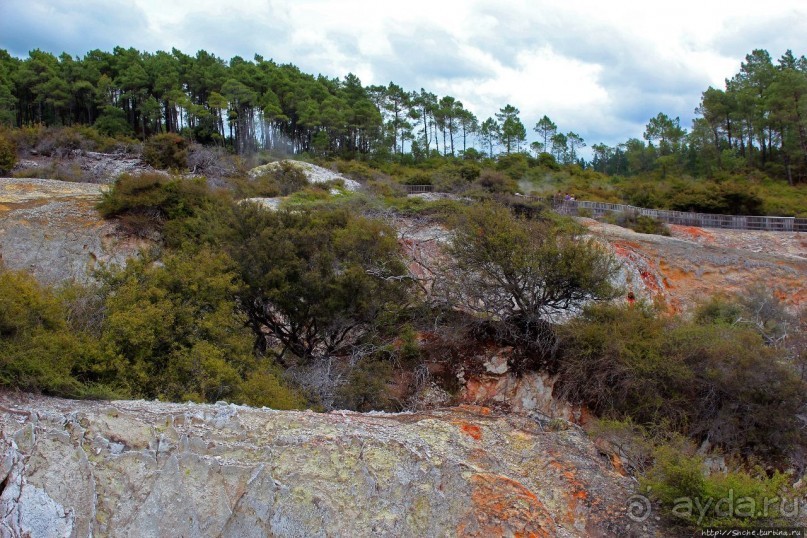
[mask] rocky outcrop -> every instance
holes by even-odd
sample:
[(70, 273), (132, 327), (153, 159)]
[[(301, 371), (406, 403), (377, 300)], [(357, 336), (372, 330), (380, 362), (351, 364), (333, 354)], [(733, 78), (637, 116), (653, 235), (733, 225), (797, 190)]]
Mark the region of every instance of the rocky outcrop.
[(688, 311), (708, 297), (718, 293), (732, 294), (747, 291), (751, 286), (760, 285), (773, 292), (794, 311), (807, 303), (807, 287), (803, 278), (807, 271), (807, 238), (804, 233), (708, 229), (670, 225), (672, 237), (637, 233), (631, 230), (587, 219), (579, 219), (589, 230), (593, 236), (601, 239), (610, 247), (623, 266), (619, 281), (625, 290), (626, 296), (650, 301), (661, 300), (672, 312)]
[(549, 419), (559, 419), (576, 423), (583, 423), (588, 416), (584, 409), (570, 404), (553, 396), (555, 380), (552, 376), (541, 372), (528, 372), (519, 376), (509, 372), (505, 374), (487, 374), (475, 375), (464, 380), (460, 396), (461, 401), (471, 404), (501, 407), (511, 411)]
[(347, 191), (358, 191), (362, 187), (357, 181), (347, 178), (326, 168), (302, 161), (286, 160), (274, 162), (259, 166), (250, 170), (249, 175), (254, 178), (266, 173), (280, 170), (284, 165), (296, 167), (304, 173), (308, 181), (315, 184), (336, 181), (341, 181)]
[(186, 536), (605, 536), (660, 535), (653, 517), (634, 522), (626, 512), (632, 483), (617, 473), (578, 428), (552, 428), (523, 416), (495, 414), (485, 407), (463, 407), (411, 414), (383, 414), (283, 412), (230, 405), (187, 405), (137, 401), (83, 402), (6, 394), (0, 396), (0, 424), (4, 453), (0, 466), (0, 536)]
[(103, 188), (99, 185), (40, 179), (18, 179), (0, 178), (0, 259), (7, 269), (27, 270), (43, 283), (57, 283), (67, 280), (88, 281), (93, 270), (101, 264), (121, 264), (140, 250), (146, 243), (121, 232), (116, 222), (103, 220), (95, 208)]
[(13, 170), (16, 175), (21, 175), (25, 177), (57, 177), (75, 182), (108, 184), (114, 182), (122, 173), (155, 172), (153, 168), (144, 163), (137, 155), (123, 152), (113, 153), (105, 153), (77, 150), (57, 150), (47, 157), (36, 153), (18, 161)]

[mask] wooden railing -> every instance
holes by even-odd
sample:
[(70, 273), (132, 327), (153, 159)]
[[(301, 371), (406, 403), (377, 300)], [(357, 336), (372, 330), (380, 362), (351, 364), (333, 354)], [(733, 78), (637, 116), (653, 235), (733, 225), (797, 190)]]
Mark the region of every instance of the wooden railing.
[[(572, 215), (588, 214), (593, 217), (601, 217), (609, 213), (623, 213), (653, 217), (665, 223), (710, 228), (795, 232), (807, 232), (807, 218), (782, 217), (774, 216), (746, 216), (709, 214), (642, 208), (629, 205), (600, 202), (567, 200), (560, 197), (542, 198), (527, 196), (525, 198), (548, 202), (554, 210), (561, 214)], [(434, 185), (402, 185), (408, 194), (434, 192)]]
[(594, 217), (601, 217), (608, 213), (624, 213), (649, 216), (666, 223), (709, 228), (795, 232), (807, 232), (807, 218), (768, 216), (747, 216), (708, 214), (641, 208), (629, 205), (597, 202), (568, 200), (553, 198), (548, 200), (556, 212), (568, 215), (578, 215), (588, 213)]
[(405, 189), (407, 194), (414, 194), (427, 193), (434, 192), (434, 185), (427, 185), (402, 185)]

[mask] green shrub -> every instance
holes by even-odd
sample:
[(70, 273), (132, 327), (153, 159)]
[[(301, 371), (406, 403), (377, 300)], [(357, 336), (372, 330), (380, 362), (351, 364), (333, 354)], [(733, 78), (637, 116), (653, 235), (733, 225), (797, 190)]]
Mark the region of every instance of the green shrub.
[(407, 176), (401, 181), (405, 185), (433, 185), (434, 180), (433, 173), (424, 171), (417, 171)]
[(19, 152), (28, 152), (34, 149), (46, 131), (46, 127), (42, 124), (31, 124), (18, 128), (14, 128), (8, 131), (7, 134), (14, 142)]
[(387, 390), (387, 384), (390, 380), (393, 372), (392, 365), (382, 360), (366, 358), (359, 362), (351, 369), (346, 382), (337, 392), (336, 407), (366, 412), (372, 410), (392, 410)]
[(305, 207), (311, 209), (327, 205), (333, 202), (334, 198), (331, 194), (329, 189), (322, 185), (314, 185), (293, 193), (283, 200), (280, 207), (286, 209), (297, 208), (297, 209)]
[(41, 286), (29, 275), (22, 272), (8, 271), (0, 268), (0, 385), (63, 396), (80, 396), (82, 391), (81, 379), (90, 380), (95, 366), (100, 362), (97, 346), (81, 334), (70, 331), (62, 305), (50, 290)]
[(14, 167), (17, 162), (17, 145), (9, 134), (4, 131), (0, 131), (0, 173), (7, 173)]
[(140, 174), (123, 174), (104, 195), (97, 208), (105, 218), (115, 217), (128, 211), (137, 211), (147, 209), (154, 209), (161, 213), (169, 198), (167, 188), (169, 184), (176, 181), (163, 174), (155, 173), (144, 173)]
[(222, 242), (237, 262), (246, 285), (240, 298), (260, 345), (280, 343), (279, 361), (287, 351), (302, 359), (307, 360), (343, 351), (376, 324), (380, 314), (405, 302), (408, 283), (403, 277), (406, 268), (398, 258), (397, 234), (381, 221), (360, 217), (344, 210), (323, 209), (269, 212), (252, 204), (243, 204), (234, 209)]
[(290, 161), (280, 161), (280, 162), (264, 166), (260, 169), (260, 173), (240, 184), (241, 192), (238, 194), (242, 197), (264, 197), (287, 196), (303, 189), (309, 185), (305, 171), (302, 167)]
[(174, 133), (162, 133), (153, 136), (146, 140), (143, 149), (143, 160), (150, 165), (159, 169), (170, 170), (183, 170), (187, 168), (188, 156), (188, 143), (186, 139)]
[(97, 207), (102, 216), (109, 218), (118, 217), (130, 233), (147, 236), (156, 231), (162, 232), (167, 243), (171, 245), (177, 245), (190, 235), (195, 235), (198, 241), (198, 235), (211, 226), (226, 213), (229, 202), (225, 196), (212, 192), (207, 186), (204, 178), (192, 179), (185, 179), (170, 177), (158, 172), (135, 174), (123, 174), (103, 196)]
[(671, 192), (668, 196), (667, 204), (670, 209), (681, 211), (691, 211), (707, 213), (742, 215), (758, 215), (762, 213), (763, 201), (757, 188), (747, 182), (743, 183), (732, 181), (718, 184), (713, 182), (685, 183), (673, 183)]
[(100, 336), (105, 315), (104, 306), (104, 294), (99, 284), (91, 284), (83, 285), (73, 281), (60, 284), (56, 289), (55, 292), (65, 312), (69, 327), (73, 331), (95, 336)]
[(12, 177), (19, 178), (36, 178), (53, 179), (61, 181), (84, 182), (92, 179), (92, 175), (81, 168), (79, 163), (68, 160), (64, 162), (56, 161), (44, 166), (36, 166), (28, 168), (22, 168), (13, 172)]
[[(584, 314), (561, 327), (561, 356), (556, 367), (559, 377), (556, 389), (561, 396), (587, 405), (599, 415), (619, 420), (630, 419), (640, 425), (673, 429), (700, 443), (705, 440), (730, 452), (763, 458), (770, 463), (779, 462), (790, 450), (804, 442), (803, 432), (796, 426), (796, 418), (803, 409), (804, 382), (784, 360), (785, 351), (766, 345), (758, 332), (748, 327), (660, 318), (645, 306), (603, 306), (587, 308)], [(698, 321), (707, 322), (709, 317), (699, 314)]]
[(468, 182), (471, 182), (475, 180), (480, 176), (481, 172), (481, 168), (478, 164), (471, 162), (465, 162), (460, 165), (459, 170), (459, 174), (462, 178)]
[(77, 150), (90, 150), (94, 149), (94, 145), (91, 141), (86, 139), (78, 129), (71, 127), (50, 127), (43, 132), (36, 145), (37, 152), (43, 155), (50, 156), (64, 157)]
[(596, 445), (615, 455), (619, 456), (624, 469), (633, 476), (638, 476), (646, 472), (653, 463), (654, 451), (661, 445), (672, 447), (680, 451), (688, 451), (691, 447), (691, 441), (677, 433), (671, 431), (663, 424), (659, 426), (654, 425), (646, 426), (635, 423), (631, 418), (620, 420), (597, 418), (589, 422), (586, 426), (586, 431), (590, 437), (594, 438)]
[(769, 476), (759, 469), (754, 475), (741, 470), (705, 476), (703, 458), (684, 453), (671, 447), (661, 446), (654, 453), (655, 463), (641, 481), (641, 488), (649, 492), (652, 498), (659, 502), (665, 514), (673, 521), (687, 526), (740, 528), (754, 526), (784, 525), (795, 521), (788, 519), (798, 512), (797, 506), (799, 495), (789, 487), (788, 476), (777, 472)]
[(485, 169), (481, 171), (475, 184), (481, 187), (485, 190), (492, 193), (514, 193), (517, 189), (517, 185), (515, 181), (504, 173), (489, 169)]
[(781, 350), (766, 345), (758, 332), (746, 326), (702, 325), (683, 323), (665, 333), (663, 351), (665, 355), (683, 363), (693, 373), (693, 383), (680, 394), (689, 400), (689, 423), (685, 432), (697, 440), (706, 439), (730, 452), (761, 457), (770, 462), (776, 462), (796, 446), (804, 442), (804, 431), (795, 427), (795, 419), (804, 409), (802, 395), (807, 388), (794, 369), (784, 361), (785, 353)]
[(241, 384), (239, 393), (236, 399), (248, 405), (257, 407), (262, 406), (282, 410), (303, 409), (307, 407), (307, 403), (304, 397), (281, 380), (277, 372), (266, 369), (257, 369), (249, 374)]
[(102, 340), (105, 353), (117, 366), (115, 377), (133, 395), (151, 398), (157, 397), (175, 400), (213, 401), (238, 395), (240, 381), (254, 369), (256, 360), (252, 354), (253, 337), (246, 325), (244, 317), (236, 309), (234, 298), (241, 285), (233, 262), (225, 255), (204, 249), (196, 253), (179, 252), (165, 255), (158, 266), (147, 258), (130, 261), (125, 269), (105, 275), (106, 294), (105, 307), (106, 312)]
[(511, 365), (517, 369), (540, 366), (554, 353), (555, 341), (550, 321), (554, 316), (573, 309), (584, 302), (611, 299), (615, 293), (611, 280), (618, 268), (615, 260), (591, 241), (580, 238), (574, 231), (547, 220), (515, 217), (508, 208), (495, 203), (483, 203), (470, 206), (456, 219), (456, 230), (448, 250), (454, 260), (443, 285), (452, 305), (477, 314), (479, 319), (497, 326), (501, 343), (515, 346), (518, 351)]
[(524, 177), (529, 167), (529, 157), (523, 153), (513, 153), (508, 155), (502, 155), (498, 158), (496, 168), (498, 171), (502, 172), (512, 179), (517, 181)]
[(287, 161), (282, 161), (279, 167), (273, 170), (271, 175), (279, 187), (281, 196), (287, 196), (304, 188), (309, 185), (307, 177), (303, 169), (291, 162)]
[(514, 215), (521, 218), (542, 220), (555, 218), (558, 215), (550, 211), (550, 207), (545, 200), (516, 195), (502, 195), (497, 197), (498, 201), (510, 208)]
[(628, 212), (620, 212), (613, 214), (612, 219), (613, 223), (633, 230), (639, 233), (652, 234), (670, 236), (670, 231), (666, 224), (654, 217)]
[(358, 181), (365, 181), (385, 179), (383, 174), (377, 170), (374, 169), (365, 163), (355, 160), (337, 160), (335, 164), (338, 172), (341, 174)]
[(371, 180), (366, 183), (367, 190), (378, 197), (387, 199), (392, 198), (406, 198), (406, 193), (403, 187), (398, 183), (388, 179), (382, 179), (378, 180)]
[(743, 313), (741, 305), (736, 301), (724, 296), (715, 295), (701, 305), (699, 305), (694, 314), (694, 321), (700, 324), (719, 324), (732, 325), (740, 319)]
[(469, 201), (448, 199), (427, 200), (421, 197), (394, 196), (389, 196), (384, 199), (385, 205), (400, 214), (405, 215), (429, 216), (434, 218), (439, 221), (445, 221), (460, 214), (468, 204)]
[(398, 339), (399, 339), (397, 351), (397, 355), (402, 363), (411, 365), (418, 363), (421, 356), (421, 348), (417, 338), (417, 334), (411, 324), (407, 323), (399, 331)]
[(558, 391), (570, 401), (587, 403), (599, 416), (621, 420), (629, 418), (642, 425), (655, 423), (661, 420), (669, 420), (674, 428), (681, 428), (686, 422), (686, 413), (689, 403), (682, 390), (691, 382), (692, 374), (682, 363), (662, 353), (662, 345), (667, 323), (648, 307), (641, 305), (633, 308), (604, 305), (589, 308), (578, 318), (561, 327), (562, 355), (559, 365)]
[(132, 136), (134, 132), (127, 119), (125, 111), (118, 107), (114, 106), (105, 106), (93, 125), (97, 131), (108, 136), (114, 137), (121, 136)]
[(669, 229), (665, 223), (654, 217), (643, 215), (636, 216), (635, 224), (631, 228), (635, 231), (640, 233), (662, 235), (667, 236), (671, 235)]
[(261, 197), (266, 197), (270, 198), (279, 196), (281, 191), (279, 186), (275, 180), (271, 175), (261, 175), (255, 178), (243, 177), (232, 177), (228, 179), (228, 183), (233, 187), (234, 195), (237, 199), (241, 199)]
[(125, 139), (122, 135), (118, 135), (119, 138), (115, 138), (99, 131), (95, 127), (83, 125), (74, 128), (80, 135), (84, 141), (86, 149), (102, 152), (112, 152), (117, 150), (126, 149), (126, 146), (136, 142), (131, 139)]
[(546, 152), (542, 152), (537, 159), (539, 166), (553, 170), (559, 170), (560, 166), (557, 162), (554, 156)]

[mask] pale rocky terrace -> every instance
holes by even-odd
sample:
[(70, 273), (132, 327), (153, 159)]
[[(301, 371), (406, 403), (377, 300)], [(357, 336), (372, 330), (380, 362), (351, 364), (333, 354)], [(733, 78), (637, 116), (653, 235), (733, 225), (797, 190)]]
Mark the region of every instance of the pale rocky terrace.
[(196, 538), (210, 536), (393, 536), (397, 537), (490, 536), (662, 536), (654, 516), (638, 524), (626, 515), (633, 481), (620, 475), (579, 428), (572, 426), (551, 427), (521, 415), (498, 415), (483, 407), (463, 407), (410, 414), (281, 412), (225, 404), (205, 405), (133, 401), (100, 402), (74, 401), (8, 393), (0, 394), (0, 439), (4, 454), (0, 467), (0, 536), (163, 536)]

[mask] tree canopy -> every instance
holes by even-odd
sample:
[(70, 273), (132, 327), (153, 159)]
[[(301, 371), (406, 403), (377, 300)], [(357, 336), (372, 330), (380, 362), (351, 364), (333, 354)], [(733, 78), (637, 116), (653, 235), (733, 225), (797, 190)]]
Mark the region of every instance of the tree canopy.
[(92, 50), (82, 58), (36, 50), (21, 60), (0, 49), (0, 125), (94, 125), (100, 132), (114, 136), (135, 136), (144, 140), (157, 133), (176, 133), (191, 141), (227, 146), (238, 154), (261, 150), (331, 157), (367, 156), (382, 160), (423, 161), (435, 155), (455, 157), (479, 149), (490, 157), (533, 149), (536, 153), (549, 152), (558, 162), (592, 167), (607, 174), (636, 175), (656, 170), (702, 176), (744, 168), (757, 168), (793, 184), (807, 179), (807, 59), (788, 51), (774, 63), (768, 51), (757, 49), (746, 56), (735, 76), (727, 80), (724, 88), (706, 88), (695, 111), (699, 114), (691, 126), (682, 126), (679, 118), (662, 112), (649, 119), (643, 135), (615, 145), (592, 144), (590, 161), (581, 158), (579, 149), (586, 146), (579, 129), (565, 133), (545, 114), (532, 128), (538, 138), (531, 146), (517, 107), (507, 103), (492, 117), (482, 121), (455, 96), (439, 96), (422, 88), (412, 92), (393, 82), (386, 85), (365, 86), (352, 72), (340, 79), (308, 74), (291, 64), (280, 64), (256, 54), (252, 61), (237, 56), (227, 61), (203, 50), (191, 56), (176, 49), (151, 53), (116, 46), (111, 52)]

